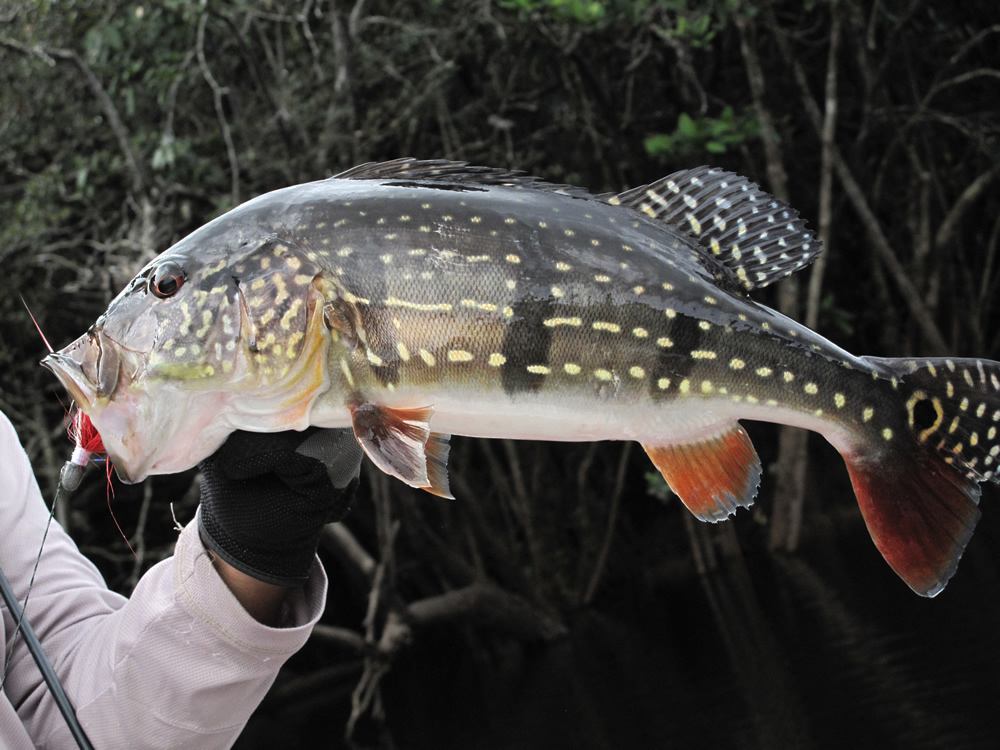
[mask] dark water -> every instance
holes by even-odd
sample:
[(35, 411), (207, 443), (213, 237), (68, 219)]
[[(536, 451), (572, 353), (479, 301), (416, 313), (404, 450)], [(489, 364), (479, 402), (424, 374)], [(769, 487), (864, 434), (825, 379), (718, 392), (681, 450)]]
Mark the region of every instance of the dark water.
[[(883, 563), (859, 522), (806, 544), (798, 555), (776, 557), (752, 550), (722, 560), (718, 571), (654, 577), (639, 597), (633, 590), (618, 597), (614, 586), (591, 607), (572, 618), (568, 638), (549, 644), (527, 646), (509, 641), (483, 640), (457, 627), (421, 633), (411, 649), (396, 662), (382, 686), (390, 738), (362, 731), (365, 746), (486, 750), (513, 748), (870, 748), (1000, 748), (1000, 579), (994, 550), (1000, 549), (1000, 514), (988, 507), (953, 583), (932, 601), (913, 595)], [(332, 666), (326, 682), (318, 681), (315, 701), (300, 697), (293, 705), (266, 704), (238, 746), (339, 747), (354, 676)], [(331, 685), (343, 685), (339, 698), (331, 699)]]

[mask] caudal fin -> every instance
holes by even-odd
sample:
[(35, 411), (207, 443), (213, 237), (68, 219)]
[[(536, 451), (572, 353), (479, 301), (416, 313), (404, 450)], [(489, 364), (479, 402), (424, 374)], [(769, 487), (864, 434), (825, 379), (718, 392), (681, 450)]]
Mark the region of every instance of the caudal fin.
[[(862, 513), (875, 544), (896, 573), (917, 593), (933, 597), (942, 590), (953, 574), (980, 515), (977, 507), (980, 496), (979, 481), (997, 481), (998, 455), (1000, 451), (1000, 363), (977, 360), (941, 359), (918, 360), (868, 359), (876, 368), (894, 375), (903, 410), (896, 425), (883, 428), (883, 443), (875, 451), (860, 450), (845, 458)], [(905, 434), (893, 435), (893, 427)]]

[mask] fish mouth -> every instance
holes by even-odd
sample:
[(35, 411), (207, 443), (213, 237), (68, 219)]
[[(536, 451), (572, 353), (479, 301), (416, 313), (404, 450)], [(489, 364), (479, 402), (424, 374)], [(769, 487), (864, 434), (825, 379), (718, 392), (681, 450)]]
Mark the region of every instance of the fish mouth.
[(112, 398), (118, 388), (121, 370), (121, 353), (118, 345), (99, 330), (92, 329), (66, 347), (45, 357), (40, 364), (53, 372), (78, 404), (86, 409), (96, 405), (99, 400)]
[(129, 447), (134, 441), (131, 424), (137, 412), (136, 405), (121, 386), (123, 359), (128, 359), (131, 353), (124, 349), (98, 329), (92, 329), (62, 349), (51, 353), (39, 363), (53, 372), (82, 411), (88, 415), (101, 437), (108, 455), (122, 481), (129, 484), (142, 481), (148, 470), (137, 461)]

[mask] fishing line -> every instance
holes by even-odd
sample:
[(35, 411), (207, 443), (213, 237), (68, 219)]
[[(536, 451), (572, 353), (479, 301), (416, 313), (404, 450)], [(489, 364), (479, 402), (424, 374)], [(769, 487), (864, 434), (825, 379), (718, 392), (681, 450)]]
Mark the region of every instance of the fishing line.
[(0, 677), (0, 689), (5, 681), (19, 633), (23, 637), (26, 646), (37, 666), (78, 747), (82, 750), (94, 750), (77, 718), (73, 707), (56, 673), (26, 615), (26, 609), (56, 506), (60, 501), (63, 490), (70, 494), (79, 487), (86, 467), (94, 454), (103, 453), (104, 449), (99, 435), (87, 416), (77, 409), (73, 416), (69, 431), (75, 442), (75, 448), (71, 457), (62, 468), (53, 503), (50, 508), (41, 543), (28, 585), (23, 605), (19, 601), (6, 577), (0, 568), (0, 594), (16, 623), (12, 637), (10, 650), (5, 660), (3, 673)]

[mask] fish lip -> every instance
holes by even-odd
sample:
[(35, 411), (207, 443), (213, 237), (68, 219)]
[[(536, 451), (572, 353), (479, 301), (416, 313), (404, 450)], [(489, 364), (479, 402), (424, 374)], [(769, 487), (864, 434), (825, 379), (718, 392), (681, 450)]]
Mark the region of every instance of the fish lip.
[(94, 406), (98, 397), (97, 390), (79, 362), (61, 351), (51, 353), (41, 360), (40, 364), (50, 370), (67, 390), (74, 401), (87, 409)]

